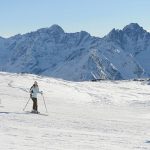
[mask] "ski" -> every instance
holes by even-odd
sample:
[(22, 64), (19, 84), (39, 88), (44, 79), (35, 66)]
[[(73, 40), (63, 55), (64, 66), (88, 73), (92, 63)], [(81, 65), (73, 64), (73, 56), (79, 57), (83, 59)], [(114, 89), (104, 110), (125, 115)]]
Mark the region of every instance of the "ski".
[(25, 113), (33, 114), (37, 115), (35, 114), (39, 115), (48, 116), (48, 114), (40, 113), (41, 112), (35, 113), (31, 111), (25, 111)]

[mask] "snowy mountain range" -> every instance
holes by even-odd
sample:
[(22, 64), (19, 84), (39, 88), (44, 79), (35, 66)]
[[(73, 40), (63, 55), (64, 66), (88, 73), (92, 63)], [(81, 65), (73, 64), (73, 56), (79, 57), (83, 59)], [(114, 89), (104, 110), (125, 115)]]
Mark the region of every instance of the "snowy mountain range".
[(149, 65), (150, 61), (150, 33), (145, 30), (136, 23), (132, 23), (119, 30), (113, 29), (110, 33), (102, 38), (94, 37), (88, 33), (84, 31), (79, 32), (75, 33), (65, 33), (63, 29), (59, 25), (54, 25), (49, 28), (40, 29), (34, 32), (29, 33), (22, 35), (16, 35), (12, 37), (8, 38), (4, 38), (0, 37), (0, 71), (15, 72), (17, 73), (24, 72), (43, 75), (59, 78), (67, 80), (80, 81), (98, 79), (111, 79), (115, 80), (126, 79), (149, 77), (150, 75), (150, 69)]

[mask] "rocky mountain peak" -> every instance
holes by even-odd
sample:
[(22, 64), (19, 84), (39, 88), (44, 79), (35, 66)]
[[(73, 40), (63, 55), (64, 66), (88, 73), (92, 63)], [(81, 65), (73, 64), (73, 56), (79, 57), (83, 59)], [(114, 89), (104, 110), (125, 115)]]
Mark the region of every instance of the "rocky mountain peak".
[(142, 29), (144, 28), (140, 26), (136, 23), (132, 23), (128, 25), (123, 28), (123, 32), (129, 36), (133, 36), (132, 37), (134, 36), (135, 37), (139, 36), (143, 36), (143, 34), (147, 33), (146, 30)]
[(64, 33), (64, 31), (59, 25), (55, 24), (48, 28), (49, 30), (50, 31), (54, 32), (57, 33), (55, 32), (60, 33)]
[(138, 24), (136, 23), (130, 23), (130, 24), (124, 27), (123, 30), (124, 31), (131, 30), (136, 31), (140, 31), (144, 29)]

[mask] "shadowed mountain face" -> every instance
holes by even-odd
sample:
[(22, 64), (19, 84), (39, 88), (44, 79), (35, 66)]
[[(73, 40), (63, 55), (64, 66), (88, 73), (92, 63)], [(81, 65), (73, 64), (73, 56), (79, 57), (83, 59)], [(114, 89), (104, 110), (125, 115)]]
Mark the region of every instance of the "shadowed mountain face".
[(23, 35), (18, 35), (8, 38), (9, 39), (0, 38), (0, 71), (15, 72), (19, 73), (24, 72), (37, 74), (60, 78), (67, 80), (80, 81), (96, 79), (111, 79), (115, 80), (120, 79), (129, 79), (133, 78), (146, 77), (150, 76), (150, 66), (149, 68), (150, 60), (150, 34), (137, 24), (136, 23), (132, 23), (120, 30), (113, 29), (109, 34), (102, 38), (93, 37), (88, 33), (84, 31), (79, 32), (75, 33), (65, 33), (63, 29), (59, 25), (54, 25), (49, 28), (40, 29), (35, 32), (28, 33)]

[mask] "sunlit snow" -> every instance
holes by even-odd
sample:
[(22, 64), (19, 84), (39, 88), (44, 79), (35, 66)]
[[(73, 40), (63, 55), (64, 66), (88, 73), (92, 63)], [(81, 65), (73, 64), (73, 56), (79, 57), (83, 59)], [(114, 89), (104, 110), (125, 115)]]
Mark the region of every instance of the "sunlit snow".
[[(24, 75), (4, 73), (0, 73), (0, 149), (3, 150), (81, 150), (150, 150), (150, 86), (147, 81), (111, 81), (89, 82), (72, 82), (51, 78), (32, 75)], [(38, 81), (40, 90), (44, 91), (44, 96), (49, 115), (47, 116), (27, 113), (22, 110), (29, 99), (29, 89), (35, 80)], [(39, 110), (43, 115), (45, 112), (44, 102), (41, 95), (38, 96)], [(30, 100), (26, 110), (29, 111), (32, 109), (32, 101)]]

